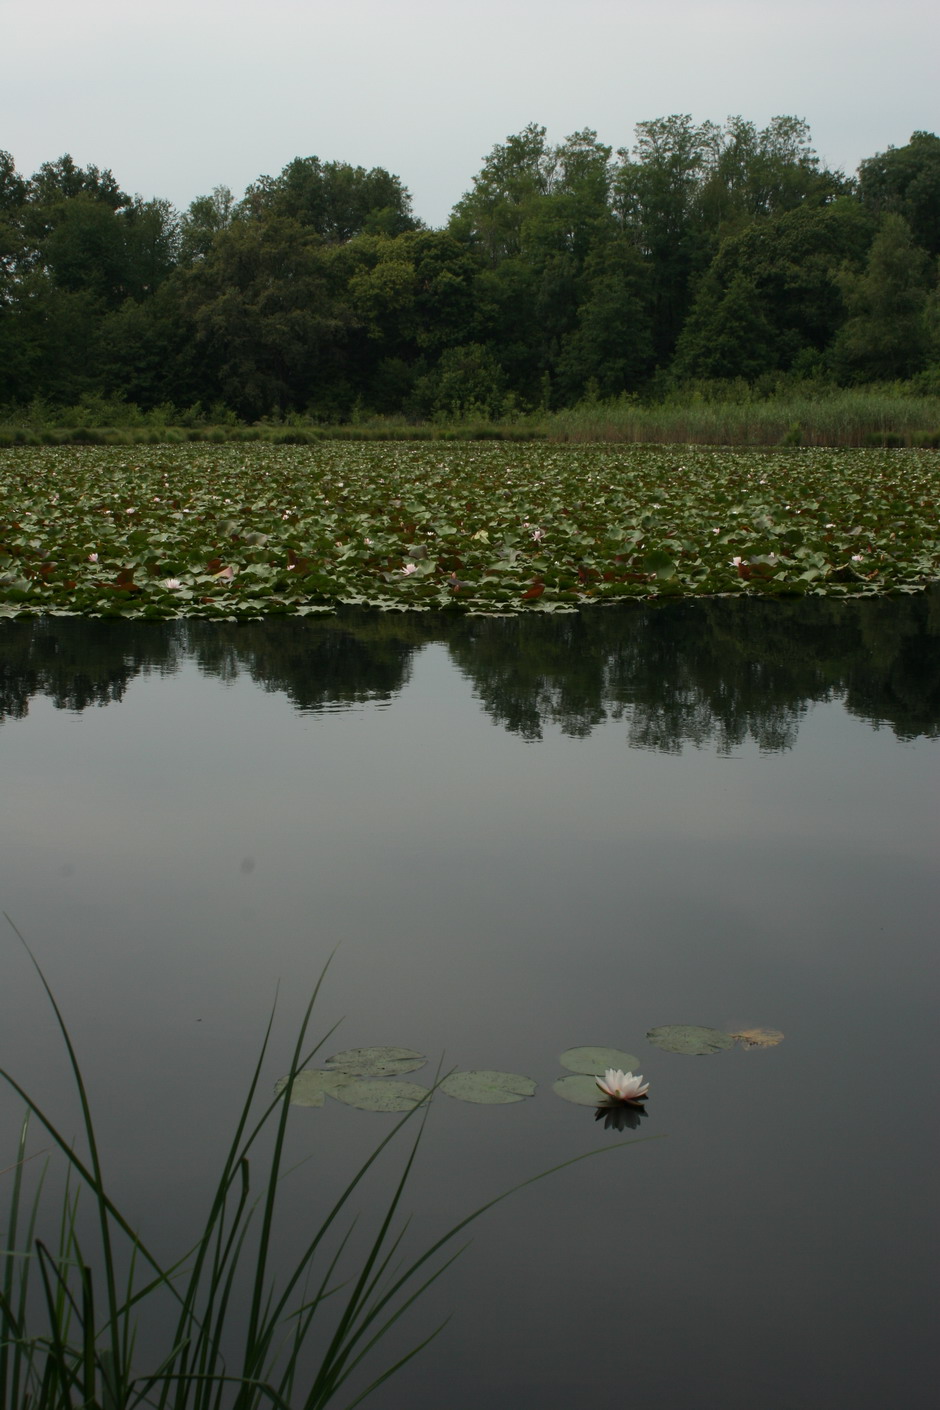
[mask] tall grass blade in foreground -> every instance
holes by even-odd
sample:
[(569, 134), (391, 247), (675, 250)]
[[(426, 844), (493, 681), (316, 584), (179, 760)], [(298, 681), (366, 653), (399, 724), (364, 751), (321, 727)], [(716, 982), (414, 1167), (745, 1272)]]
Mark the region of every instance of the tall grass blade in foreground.
[[(79, 1098), (87, 1157), (81, 1155), (10, 1072), (0, 1074), (27, 1105), (11, 1176), (9, 1214), (0, 1254), (0, 1410), (128, 1410), (143, 1404), (162, 1410), (243, 1410), (272, 1405), (280, 1410), (321, 1410), (347, 1390), (351, 1410), (422, 1349), (441, 1328), (436, 1327), (384, 1367), (376, 1364), (384, 1337), (459, 1255), (456, 1238), (489, 1207), (553, 1171), (542, 1172), (474, 1210), (417, 1257), (399, 1262), (405, 1226), (396, 1231), (397, 1217), (428, 1115), (428, 1102), (405, 1114), (365, 1160), (279, 1279), (272, 1270), (272, 1243), (293, 1081), (330, 1035), (305, 1052), (312, 1013), (330, 961), (320, 975), (298, 1031), (285, 1088), (252, 1119), (273, 1025), (273, 1010), (203, 1227), (195, 1244), (179, 1262), (167, 1266), (150, 1250), (107, 1194), (88, 1096), (68, 1029), (40, 967), (17, 930), (39, 976), (61, 1031)], [(411, 1120), (417, 1128), (374, 1233), (350, 1269), (348, 1204), (368, 1172)], [(25, 1202), (23, 1173), (30, 1117), (38, 1120), (67, 1162), (68, 1177), (61, 1205), (57, 1246), (50, 1248), (37, 1234), (45, 1168), (41, 1170), (31, 1202)], [(168, 1331), (165, 1350), (148, 1370), (134, 1356), (138, 1320), (149, 1312)], [(92, 1244), (85, 1248), (78, 1206), (82, 1191), (93, 1201)], [(264, 1183), (254, 1196), (250, 1158), (258, 1151), (264, 1162)], [(372, 1364), (374, 1375), (364, 1390), (354, 1392), (348, 1381)], [(587, 1157), (583, 1154), (552, 1168), (556, 1171)], [(319, 1351), (313, 1356), (309, 1346), (316, 1331)]]

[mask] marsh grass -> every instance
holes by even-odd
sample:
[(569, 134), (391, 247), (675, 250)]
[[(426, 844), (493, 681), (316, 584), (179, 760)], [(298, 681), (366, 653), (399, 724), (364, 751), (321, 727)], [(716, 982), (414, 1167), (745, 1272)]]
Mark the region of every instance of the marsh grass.
[[(340, 1398), (352, 1410), (423, 1348), (444, 1325), (433, 1327), (405, 1351), (382, 1354), (383, 1339), (461, 1252), (454, 1241), (485, 1210), (552, 1171), (542, 1172), (471, 1212), (417, 1256), (405, 1255), (400, 1207), (421, 1139), (429, 1102), (403, 1116), (380, 1141), (306, 1238), (287, 1269), (275, 1269), (275, 1228), (293, 1081), (331, 1034), (306, 1051), (307, 1033), (326, 969), (322, 972), (300, 1025), (283, 1094), (259, 1104), (261, 1072), (272, 1039), (273, 1011), (201, 1233), (186, 1254), (171, 1265), (158, 1258), (109, 1197), (85, 1081), (64, 1018), (39, 965), (20, 936), (55, 1014), (79, 1102), (83, 1145), (81, 1153), (7, 1070), (0, 1073), (27, 1108), (14, 1159), (4, 1175), (10, 1181), (7, 1219), (0, 1247), (0, 1410), (129, 1410), (142, 1404), (164, 1410), (248, 1410), (267, 1405), (284, 1410), (318, 1410)], [(371, 1229), (353, 1252), (351, 1198), (387, 1147), (402, 1137), (406, 1143), (398, 1175), (389, 1182)], [(49, 1240), (43, 1200), (50, 1158), (57, 1153), (67, 1165), (64, 1192), (53, 1197), (55, 1238)], [(142, 1367), (137, 1348), (139, 1326), (152, 1313), (166, 1342), (151, 1365)], [(51, 1146), (35, 1181), (26, 1177), (31, 1123), (40, 1124)], [(252, 1163), (259, 1156), (264, 1174), (256, 1190)]]
[(900, 395), (892, 389), (839, 389), (824, 393), (791, 393), (768, 398), (750, 397), (742, 387), (736, 397), (730, 388), (726, 397), (694, 397), (649, 405), (626, 398), (610, 402), (584, 402), (570, 409), (560, 410), (542, 418), (541, 425), (549, 440), (596, 442), (738, 446), (940, 447), (940, 395)]
[(0, 412), (0, 447), (75, 445), (111, 446), (198, 443), (216, 444), (258, 442), (274, 445), (313, 445), (324, 442), (491, 441), (531, 441), (672, 444), (755, 447), (795, 446), (940, 448), (940, 399), (935, 380), (925, 388), (916, 383), (853, 388), (793, 383), (763, 394), (743, 382), (705, 384), (679, 388), (657, 401), (626, 395), (605, 402), (592, 397), (559, 411), (535, 410), (493, 420), (470, 415), (457, 421), (416, 422), (405, 417), (359, 414), (344, 424), (329, 424), (296, 413), (247, 426), (222, 407), (181, 411), (167, 405), (145, 411), (119, 400), (90, 397), (72, 407), (54, 408), (41, 402)]

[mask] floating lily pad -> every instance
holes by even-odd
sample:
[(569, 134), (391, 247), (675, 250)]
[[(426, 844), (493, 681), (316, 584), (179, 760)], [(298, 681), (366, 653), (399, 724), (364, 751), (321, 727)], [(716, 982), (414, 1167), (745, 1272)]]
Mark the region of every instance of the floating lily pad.
[(579, 1073), (557, 1079), (553, 1084), (554, 1092), (567, 1101), (580, 1105), (596, 1107), (604, 1102), (604, 1095), (597, 1086), (595, 1076)]
[(656, 1046), (667, 1051), (695, 1055), (705, 1055), (731, 1048), (734, 1042), (733, 1035), (717, 1029), (691, 1025), (666, 1025), (649, 1030), (646, 1036), (648, 1040)]
[(784, 1034), (777, 1030), (766, 1028), (751, 1028), (730, 1034), (733, 1039), (738, 1041), (743, 1048), (748, 1049), (772, 1047), (783, 1041)]
[(636, 1072), (641, 1064), (636, 1056), (613, 1048), (588, 1046), (571, 1048), (562, 1053), (559, 1059), (561, 1065), (572, 1072), (595, 1075), (603, 1075), (606, 1070), (611, 1068), (627, 1072)]
[(363, 1110), (387, 1112), (398, 1112), (411, 1110), (422, 1102), (428, 1100), (431, 1094), (428, 1089), (417, 1084), (402, 1081), (373, 1079), (358, 1080), (354, 1079), (337, 1087), (330, 1095), (344, 1103)]
[(440, 1090), (453, 1098), (479, 1104), (506, 1104), (520, 1101), (534, 1094), (536, 1087), (535, 1080), (520, 1074), (487, 1070), (472, 1070), (452, 1073), (441, 1082)]
[(677, 572), (677, 564), (664, 550), (654, 549), (647, 553), (642, 560), (642, 569), (648, 573), (655, 573), (658, 579), (669, 579), (675, 577)]
[(326, 1060), (326, 1066), (350, 1075), (375, 1077), (402, 1074), (418, 1070), (427, 1062), (426, 1056), (407, 1048), (386, 1046), (351, 1049), (336, 1054)]
[[(354, 1078), (344, 1073), (327, 1071), (320, 1069), (305, 1069), (295, 1075), (290, 1101), (292, 1105), (308, 1107), (323, 1107), (325, 1094), (334, 1095), (339, 1088), (354, 1081)], [(280, 1095), (287, 1085), (289, 1078), (286, 1076), (279, 1079), (275, 1086), (275, 1094)]]

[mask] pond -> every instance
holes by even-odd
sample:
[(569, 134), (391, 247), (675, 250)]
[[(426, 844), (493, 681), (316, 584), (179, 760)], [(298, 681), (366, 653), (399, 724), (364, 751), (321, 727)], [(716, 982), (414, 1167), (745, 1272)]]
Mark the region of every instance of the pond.
[[(586, 1151), (602, 1150), (499, 1203), (468, 1231), (470, 1246), (394, 1331), (398, 1355), (452, 1314), (443, 1332), (368, 1403), (387, 1410), (560, 1410), (655, 1405), (870, 1410), (934, 1403), (937, 837), (940, 818), (940, 594), (852, 602), (693, 601), (520, 619), (349, 612), (302, 621), (128, 623), (49, 618), (0, 623), (0, 903), (34, 950), (64, 1011), (86, 1076), (113, 1197), (156, 1248), (181, 1252), (198, 1228), (277, 994), (276, 1034), (261, 1077), (266, 1094), (288, 1067), (295, 1028), (326, 960), (334, 954), (313, 1017), (317, 1037), (342, 1020), (322, 1051), (401, 1044), (430, 1059), (410, 1080), (431, 1084), (439, 1067), (524, 1073), (538, 1084), (534, 1098), (492, 1107), (435, 1096), (403, 1204), (413, 1252), (503, 1189)], [(305, 1161), (285, 1182), (279, 1247), (288, 1251), (397, 1118), (330, 1101), (292, 1112), (290, 1161)], [(0, 1062), (72, 1132), (78, 1109), (48, 1003), (15, 934), (6, 928), (0, 990)], [(651, 1089), (635, 1130), (557, 1097), (561, 1053), (578, 1045), (608, 1045), (635, 1055)], [(783, 1041), (692, 1056), (657, 1048), (646, 1033), (671, 1024), (778, 1031)], [(394, 1149), (359, 1206), (366, 1224), (401, 1162)], [(12, 1160), (21, 1105), (5, 1092), (0, 1107)]]

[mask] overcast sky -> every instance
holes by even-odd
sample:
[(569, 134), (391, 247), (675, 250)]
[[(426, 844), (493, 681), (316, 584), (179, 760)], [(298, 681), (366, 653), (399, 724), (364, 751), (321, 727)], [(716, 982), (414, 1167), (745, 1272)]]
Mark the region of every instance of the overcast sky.
[(275, 174), (295, 155), (384, 167), (399, 175), (414, 197), (414, 213), (431, 226), (442, 225), (493, 146), (532, 121), (544, 125), (552, 142), (587, 126), (613, 148), (632, 146), (636, 122), (677, 112), (720, 122), (733, 113), (764, 125), (775, 114), (805, 117), (823, 163), (852, 173), (864, 157), (906, 142), (913, 130), (940, 131), (940, 4), (931, 0), (795, 0), (787, 5), (758, 0), (392, 0), (0, 0), (0, 141), (24, 175), (68, 151), (80, 165), (109, 167), (125, 190), (169, 199), (180, 208), (222, 183), (239, 195), (260, 173)]

